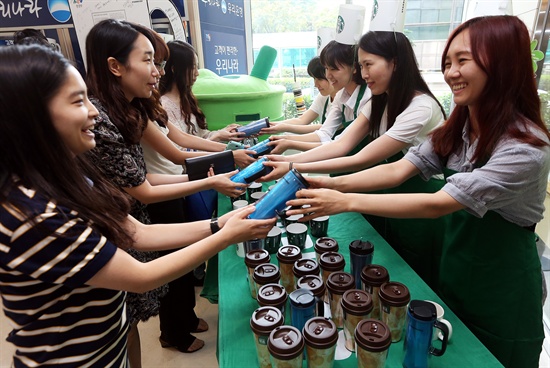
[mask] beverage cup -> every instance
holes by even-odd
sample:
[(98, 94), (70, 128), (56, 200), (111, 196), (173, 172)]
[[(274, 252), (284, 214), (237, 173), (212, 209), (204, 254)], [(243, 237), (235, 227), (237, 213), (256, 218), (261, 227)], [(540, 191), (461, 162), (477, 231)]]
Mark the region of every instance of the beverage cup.
[[(233, 204), (237, 201), (238, 201), (242, 200), (247, 201), (247, 193), (245, 190), (242, 194), (237, 197), (230, 197), (231, 203)], [(235, 207), (232, 209), (236, 209)], [(237, 207), (240, 208), (242, 207)], [(247, 203), (248, 205), (248, 202)]]
[(311, 219), (309, 223), (311, 235), (317, 238), (325, 237), (327, 236), (329, 221), (330, 216), (322, 216), (315, 218)]
[(264, 263), (255, 267), (253, 275), (253, 279), (255, 284), (256, 290), (256, 296), (259, 289), (264, 285), (272, 283), (279, 283), (280, 279), (280, 273), (279, 268), (277, 265), (269, 263)]
[(244, 246), (244, 252), (245, 254), (253, 250), (258, 249), (262, 249), (264, 248), (263, 239), (252, 239), (243, 242)]
[(251, 122), (246, 125), (238, 127), (236, 130), (238, 132), (245, 133), (245, 137), (248, 137), (252, 135), (256, 135), (260, 132), (262, 128), (268, 128), (270, 124), (269, 123), (269, 119), (270, 118), (267, 117), (254, 121)]
[[(437, 320), (437, 314), (435, 305), (428, 301), (416, 300), (412, 300), (407, 309), (407, 320), (404, 345), (404, 354), (403, 367), (408, 368), (428, 368), (428, 359), (430, 355), (439, 356), (444, 355), (448, 340), (448, 331), (447, 326)], [(433, 327), (440, 330), (443, 336), (441, 349), (433, 348), (432, 343)]]
[(247, 188), (247, 195), (250, 203), (252, 203), (256, 201), (252, 198), (252, 194), (258, 192), (260, 192), (262, 188), (262, 184), (261, 183), (253, 182), (249, 184), (249, 185)]
[(265, 140), (260, 142), (254, 145), (247, 149), (257, 152), (255, 153), (257, 154), (250, 154), (250, 156), (254, 158), (258, 158), (264, 155), (268, 154), (273, 150), (274, 146), (271, 146), (267, 144), (271, 141), (268, 139)]
[(305, 248), (305, 244), (307, 239), (307, 226), (301, 223), (295, 223), (287, 226), (286, 228), (288, 243), (297, 246), (302, 250)]
[(315, 259), (303, 258), (294, 262), (293, 266), (294, 282), (296, 283), (298, 279), (304, 276), (311, 275), (319, 275), (319, 271), (320, 269), (318, 264)]
[(288, 295), (285, 290), (283, 286), (277, 283), (270, 283), (264, 285), (258, 290), (257, 295), (257, 301), (260, 306), (270, 306), (279, 309), (284, 316), (286, 303), (288, 299)]
[(387, 282), (382, 284), (379, 291), (380, 307), (381, 319), (390, 329), (393, 343), (401, 340), (404, 325), (406, 320), (407, 306), (410, 300), (410, 294), (408, 289), (404, 284), (397, 282)]
[(326, 291), (326, 286), (321, 277), (317, 275), (307, 275), (298, 279), (296, 283), (296, 289), (307, 289), (311, 290), (315, 297), (317, 306), (316, 309), (316, 317), (325, 317), (325, 310), (328, 310), (328, 304), (326, 307), (325, 304), (324, 299)]
[(358, 368), (384, 368), (391, 343), (391, 333), (389, 328), (384, 322), (374, 319), (364, 319), (359, 322), (355, 330), (356, 352)]
[(364, 267), (361, 273), (362, 289), (369, 293), (371, 295), (373, 302), (373, 310), (371, 313), (371, 317), (375, 319), (381, 319), (380, 312), (379, 289), (382, 284), (389, 281), (389, 274), (386, 268), (379, 265), (372, 264)]
[(305, 343), (300, 330), (292, 326), (284, 325), (275, 328), (270, 334), (268, 342), (268, 350), (270, 354), (271, 363), (273, 368), (302, 368), (303, 352)]
[(232, 203), (233, 209), (234, 210), (236, 210), (247, 206), (248, 205), (248, 201), (244, 200), (236, 200)]
[(267, 236), (264, 240), (264, 249), (265, 249), (271, 254), (276, 254), (281, 245), (281, 242), (282, 232), (280, 228), (276, 226), (274, 226), (269, 232)]
[(352, 275), (346, 272), (340, 271), (331, 273), (326, 282), (332, 319), (338, 328), (344, 328), (344, 320), (342, 306), (340, 301), (346, 291), (354, 288), (355, 282)]
[(250, 195), (250, 199), (252, 203), (254, 203), (260, 200), (266, 193), (267, 192), (263, 192), (259, 191), (260, 192), (255, 192)]
[(341, 306), (344, 318), (344, 326), (345, 348), (355, 353), (356, 349), (355, 337), (354, 336), (356, 327), (361, 320), (368, 318), (370, 318), (370, 314), (373, 308), (371, 295), (363, 290), (357, 289), (352, 289), (345, 292), (344, 293), (341, 300)]
[[(246, 201), (246, 193), (243, 193), (242, 197), (244, 196), (245, 199), (239, 199), (235, 200), (232, 202), (233, 210), (239, 209), (244, 207), (248, 205), (248, 201)], [(240, 242), (236, 244), (236, 252), (239, 257), (244, 258), (245, 256), (244, 242)]]
[(229, 179), (235, 183), (249, 184), (253, 182), (257, 179), (267, 174), (272, 171), (272, 167), (266, 166), (262, 164), (268, 160), (264, 157), (259, 159), (237, 173)]
[(302, 332), (305, 341), (305, 345), (307, 360), (307, 364), (308, 368), (332, 368), (334, 364), (334, 360), (337, 340), (338, 340), (338, 331), (336, 326), (332, 320), (322, 317), (315, 317), (307, 321)]
[(312, 291), (308, 289), (296, 289), (289, 294), (289, 301), (291, 313), (291, 325), (295, 327), (301, 331), (307, 321), (315, 316), (316, 302), (315, 297)]
[(301, 258), (301, 251), (297, 246), (293, 245), (288, 245), (280, 247), (277, 253), (277, 257), (279, 264), (281, 275), (281, 283), (289, 294), (295, 289), (293, 267), (295, 261)]
[[(433, 304), (436, 308), (437, 320), (442, 323), (446, 325), (448, 330), (448, 341), (450, 341), (452, 336), (452, 330), (453, 332), (452, 326), (450, 322), (444, 318), (444, 314), (445, 312), (442, 306), (434, 301), (426, 300), (427, 301)], [(432, 340), (443, 340), (443, 336), (441, 332), (439, 331), (434, 331), (433, 335)]]
[(374, 250), (374, 245), (369, 241), (355, 240), (350, 243), (349, 247), (350, 259), (350, 265), (351, 273), (354, 277), (356, 282), (356, 288), (361, 290), (361, 277), (362, 269), (367, 265), (371, 264), (372, 262)]
[(277, 327), (283, 325), (284, 319), (284, 315), (276, 308), (267, 306), (256, 309), (253, 313), (250, 321), (250, 325), (254, 335), (255, 343), (259, 366), (261, 368), (271, 368), (270, 355), (267, 346), (270, 333)]
[(314, 246), (315, 253), (318, 264), (320, 261), (320, 255), (326, 252), (337, 252), (339, 251), (339, 247), (338, 243), (335, 239), (327, 237), (321, 237), (316, 240)]
[(253, 279), (254, 271), (257, 266), (261, 264), (268, 263), (270, 262), (270, 255), (266, 250), (262, 249), (256, 249), (249, 252), (245, 254), (245, 263), (247, 267), (248, 274), (247, 279), (248, 277), (249, 288), (252, 298), (256, 299), (257, 293), (256, 287)]
[[(307, 188), (309, 185), (300, 173), (296, 170), (292, 169), (279, 181), (275, 187), (271, 190), (257, 202), (255, 211), (249, 215), (249, 218), (254, 219), (266, 219), (275, 217), (276, 215), (286, 207), (286, 202), (296, 198), (296, 193), (298, 190)], [(255, 162), (257, 162), (266, 158), (263, 158)]]

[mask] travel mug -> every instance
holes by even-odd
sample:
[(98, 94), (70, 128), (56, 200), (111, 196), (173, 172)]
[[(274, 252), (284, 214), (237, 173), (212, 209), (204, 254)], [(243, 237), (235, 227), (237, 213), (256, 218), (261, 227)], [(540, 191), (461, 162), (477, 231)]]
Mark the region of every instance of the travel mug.
[(314, 245), (314, 248), (317, 261), (318, 263), (320, 260), (320, 255), (326, 252), (337, 252), (339, 251), (339, 247), (338, 243), (335, 239), (327, 237), (322, 237), (317, 239)]
[(245, 255), (252, 250), (263, 249), (264, 247), (263, 239), (250, 239), (252, 240), (247, 240), (243, 242), (243, 246)]
[(284, 316), (285, 310), (285, 306), (288, 299), (288, 295), (285, 290), (283, 286), (277, 283), (271, 283), (263, 285), (258, 291), (257, 294), (257, 301), (260, 306), (268, 306), (275, 307), (280, 310)]
[(316, 299), (316, 316), (320, 317), (324, 317), (325, 313), (325, 309), (328, 310), (328, 306), (329, 305), (325, 306), (324, 298), (326, 291), (326, 286), (321, 277), (317, 275), (307, 275), (298, 279), (296, 283), (296, 289), (307, 289), (311, 290), (314, 295)]
[(314, 218), (309, 221), (311, 235), (318, 238), (325, 237), (327, 236), (328, 227), (329, 223), (329, 216), (323, 216), (315, 218)]
[[(428, 368), (428, 358), (430, 355), (439, 356), (444, 355), (448, 340), (448, 330), (447, 326), (437, 320), (437, 314), (435, 306), (430, 302), (418, 300), (411, 300), (407, 312), (407, 325), (405, 334), (403, 367), (408, 368)], [(443, 336), (441, 349), (437, 349), (432, 346), (432, 335), (434, 327), (441, 330)]]
[(264, 240), (264, 249), (265, 249), (271, 254), (276, 254), (281, 244), (282, 232), (280, 228), (276, 226), (274, 226), (269, 232), (267, 236)]
[(301, 253), (300, 249), (296, 246), (292, 245), (287, 245), (279, 248), (277, 254), (277, 258), (279, 262), (280, 271), (281, 275), (281, 283), (286, 289), (287, 293), (291, 293), (295, 288), (294, 281), (293, 266), (295, 261), (301, 259)]
[(276, 308), (267, 306), (259, 308), (254, 311), (250, 320), (250, 326), (254, 334), (255, 343), (259, 366), (261, 368), (271, 368), (270, 355), (267, 347), (270, 333), (277, 327), (283, 325), (284, 317), (281, 311)]
[(389, 274), (386, 268), (379, 265), (372, 264), (364, 267), (361, 273), (362, 289), (371, 294), (372, 299), (374, 308), (371, 313), (371, 317), (375, 319), (381, 319), (380, 314), (379, 289), (381, 285), (389, 280)]
[(343, 296), (346, 291), (354, 288), (355, 282), (353, 276), (346, 272), (339, 271), (331, 273), (326, 283), (329, 297), (329, 301), (332, 319), (338, 328), (344, 328), (343, 312), (342, 307), (340, 302)]
[(307, 320), (315, 317), (315, 313), (316, 303), (315, 297), (312, 291), (307, 289), (297, 289), (289, 294), (289, 301), (291, 312), (291, 325), (295, 327), (301, 331), (305, 324)]
[(307, 226), (302, 223), (290, 223), (286, 228), (286, 232), (288, 243), (297, 246), (302, 250), (304, 249), (306, 244), (307, 238)]
[(403, 329), (406, 319), (407, 304), (410, 302), (410, 294), (408, 289), (404, 284), (397, 282), (387, 282), (382, 284), (379, 290), (380, 306), (381, 319), (390, 329), (393, 342), (401, 341)]
[(280, 279), (280, 273), (279, 268), (277, 265), (269, 263), (264, 263), (255, 267), (253, 277), (256, 289), (256, 296), (258, 291), (263, 285), (271, 283), (279, 283)]
[(249, 287), (252, 298), (256, 299), (257, 292), (255, 284), (253, 278), (254, 270), (258, 265), (270, 262), (270, 255), (266, 250), (262, 249), (256, 249), (249, 252), (245, 254), (245, 263), (247, 267), (248, 273), (248, 279)]
[(373, 308), (371, 295), (363, 290), (357, 289), (346, 290), (342, 296), (341, 303), (344, 319), (344, 328), (345, 346), (348, 350), (353, 352), (356, 351), (354, 334), (357, 325), (362, 320), (370, 317), (370, 314)]
[(241, 132), (245, 133), (244, 137), (248, 137), (252, 135), (256, 135), (260, 132), (262, 128), (267, 128), (270, 126), (268, 117), (267, 117), (254, 121), (251, 122), (246, 125), (238, 127), (236, 130), (237, 132)]
[[(248, 216), (252, 219), (266, 219), (275, 217), (278, 211), (283, 210), (286, 206), (286, 201), (296, 198), (296, 193), (298, 190), (306, 188), (310, 186), (300, 173), (296, 170), (292, 168), (277, 184), (277, 185), (264, 196), (255, 204), (256, 208), (254, 212)], [(266, 159), (263, 158), (255, 162)]]
[(391, 343), (391, 335), (389, 327), (384, 322), (373, 319), (364, 319), (358, 323), (355, 332), (355, 338), (357, 350), (356, 354), (357, 358), (358, 368), (384, 368)]
[(314, 259), (303, 258), (296, 261), (293, 266), (294, 282), (296, 283), (298, 279), (304, 276), (311, 275), (319, 275), (319, 266)]
[(262, 164), (268, 160), (264, 157), (259, 159), (237, 173), (230, 178), (230, 180), (236, 183), (248, 184), (253, 182), (257, 179), (267, 174), (272, 171), (272, 167), (266, 166)]
[(268, 342), (268, 350), (270, 354), (271, 363), (273, 368), (302, 368), (303, 352), (305, 343), (301, 331), (292, 326), (284, 325), (275, 328), (270, 334)]
[(337, 339), (338, 341), (338, 331), (333, 321), (327, 318), (318, 317), (307, 320), (302, 332), (305, 342), (307, 361), (308, 368), (333, 368)]
[(355, 240), (350, 243), (349, 247), (350, 259), (350, 265), (351, 273), (355, 279), (357, 289), (361, 289), (361, 274), (363, 267), (372, 263), (374, 249), (374, 245), (369, 241)]
[(257, 152), (255, 153), (257, 154), (249, 154), (254, 158), (258, 158), (264, 155), (268, 154), (273, 150), (274, 146), (271, 146), (267, 144), (271, 141), (268, 139), (265, 140), (260, 142), (254, 145), (247, 149)]

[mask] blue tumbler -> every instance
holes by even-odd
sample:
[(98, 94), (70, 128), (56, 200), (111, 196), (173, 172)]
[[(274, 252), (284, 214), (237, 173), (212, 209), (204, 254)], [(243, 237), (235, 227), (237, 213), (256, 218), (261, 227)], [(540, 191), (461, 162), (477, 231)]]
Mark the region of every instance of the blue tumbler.
[(286, 206), (286, 201), (296, 198), (296, 192), (301, 189), (307, 188), (309, 185), (302, 175), (297, 170), (292, 169), (269, 191), (257, 202), (255, 204), (256, 210), (248, 217), (252, 219), (266, 219), (275, 217), (279, 211), (282, 211)]
[(301, 289), (297, 289), (293, 291), (289, 294), (290, 307), (291, 311), (291, 325), (295, 327), (301, 331), (308, 320), (316, 316), (316, 309), (317, 301), (312, 291), (308, 289)]
[(373, 255), (374, 249), (374, 245), (370, 241), (354, 240), (349, 244), (350, 261), (351, 273), (355, 279), (356, 289), (361, 289), (361, 274), (364, 267), (368, 265), (372, 264)]
[(248, 166), (231, 177), (230, 180), (236, 183), (248, 184), (261, 177), (268, 174), (273, 169), (268, 166), (264, 166), (263, 163), (267, 161), (267, 158), (261, 158)]
[[(404, 355), (403, 368), (428, 368), (428, 359), (430, 355), (439, 356), (443, 355), (446, 349), (449, 331), (447, 326), (437, 320), (437, 316), (436, 307), (430, 302), (419, 300), (411, 300), (407, 310), (407, 320), (404, 347)], [(437, 349), (432, 346), (432, 335), (434, 327), (441, 330), (443, 337), (441, 349)]]
[(255, 158), (259, 158), (261, 156), (269, 154), (272, 150), (273, 150), (274, 146), (270, 146), (267, 144), (271, 141), (269, 139), (265, 139), (267, 140), (262, 141), (255, 145), (249, 148), (248, 149), (248, 150), (252, 150), (256, 152), (256, 154), (249, 155)]
[(258, 134), (262, 128), (266, 128), (270, 126), (269, 123), (269, 119), (270, 118), (267, 117), (251, 122), (248, 124), (237, 128), (237, 132), (244, 132), (246, 137)]

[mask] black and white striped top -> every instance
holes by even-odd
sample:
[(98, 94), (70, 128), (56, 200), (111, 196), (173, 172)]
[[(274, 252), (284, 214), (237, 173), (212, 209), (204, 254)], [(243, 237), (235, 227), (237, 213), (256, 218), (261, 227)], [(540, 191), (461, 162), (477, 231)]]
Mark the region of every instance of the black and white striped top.
[(126, 337), (128, 326), (125, 309), (125, 292), (92, 287), (85, 284), (115, 255), (116, 247), (84, 222), (76, 212), (60, 206), (32, 190), (19, 186), (10, 193), (9, 198), (31, 209), (36, 219), (35, 224), (31, 224), (13, 208), (4, 203), (0, 208), (0, 290), (5, 314), (9, 319), (13, 329), (6, 339), (17, 347), (13, 363), (15, 367), (123, 367), (127, 366)]

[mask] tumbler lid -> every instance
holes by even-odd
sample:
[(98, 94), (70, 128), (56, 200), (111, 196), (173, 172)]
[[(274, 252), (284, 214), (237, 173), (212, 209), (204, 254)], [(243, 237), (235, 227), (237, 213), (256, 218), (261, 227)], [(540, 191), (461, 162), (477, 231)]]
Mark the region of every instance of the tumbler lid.
[(409, 313), (415, 318), (419, 320), (426, 321), (432, 321), (437, 319), (437, 313), (435, 305), (433, 303), (421, 300), (411, 300), (408, 307)]
[(370, 313), (373, 309), (373, 305), (372, 298), (370, 294), (363, 290), (357, 289), (351, 289), (344, 292), (341, 301), (342, 307), (347, 313), (355, 315), (366, 315)]
[(289, 172), (292, 172), (305, 188), (309, 188), (310, 185), (309, 184), (306, 179), (302, 176), (300, 172), (299, 172), (294, 168)]
[(355, 281), (353, 275), (346, 272), (341, 271), (337, 271), (330, 274), (327, 279), (326, 283), (329, 290), (333, 293), (342, 294), (346, 291), (355, 287)]
[(314, 259), (303, 258), (298, 260), (294, 262), (293, 271), (294, 275), (298, 278), (308, 275), (319, 275), (319, 266), (316, 260)]
[(255, 267), (260, 264), (265, 263), (269, 263), (270, 261), (270, 256), (268, 251), (264, 249), (253, 249), (246, 253), (245, 258), (245, 264), (249, 267)]
[(410, 294), (408, 288), (404, 284), (397, 282), (386, 282), (380, 286), (379, 295), (380, 299), (385, 303), (391, 306), (403, 306), (407, 304), (410, 300)]
[(253, 313), (250, 322), (251, 329), (257, 334), (266, 335), (270, 333), (274, 328), (283, 324), (284, 318), (281, 311), (275, 307), (269, 306), (257, 308)]
[(255, 267), (253, 277), (254, 281), (261, 284), (271, 283), (278, 282), (280, 278), (280, 273), (279, 268), (277, 265), (269, 263), (264, 263)]
[(384, 322), (374, 319), (364, 319), (359, 322), (355, 330), (355, 339), (358, 345), (365, 350), (375, 352), (379, 352), (388, 349), (391, 343), (391, 335), (389, 327)]
[(293, 263), (297, 260), (301, 258), (301, 252), (300, 248), (294, 245), (284, 245), (286, 246), (281, 246), (278, 250), (277, 254), (277, 258), (280, 263)]
[(343, 255), (337, 252), (330, 251), (323, 253), (319, 256), (319, 263), (322, 270), (329, 271), (340, 271), (344, 269), (345, 265), (345, 260)]
[(314, 248), (317, 253), (322, 253), (320, 254), (330, 251), (338, 252), (339, 248), (338, 242), (334, 239), (329, 237), (322, 237), (317, 239), (314, 245)]
[(338, 339), (338, 331), (334, 322), (330, 319), (322, 317), (314, 317), (305, 322), (303, 330), (303, 336), (307, 345), (318, 349), (325, 349), (335, 345)]
[(268, 350), (272, 356), (280, 360), (290, 360), (295, 358), (302, 354), (304, 347), (304, 340), (300, 331), (295, 327), (287, 325), (283, 325), (275, 328), (270, 334), (268, 342)]
[(291, 305), (296, 306), (300, 308), (306, 308), (311, 306), (316, 303), (315, 297), (312, 291), (308, 289), (296, 289), (290, 293), (289, 297)]
[(288, 294), (283, 286), (277, 283), (269, 283), (262, 286), (258, 291), (257, 295), (257, 299), (258, 303), (262, 306), (279, 306), (285, 303), (288, 298)]
[(349, 247), (350, 253), (361, 255), (365, 255), (372, 254), (374, 250), (374, 245), (369, 241), (355, 240), (350, 243)]
[(320, 297), (324, 295), (326, 290), (326, 286), (321, 277), (317, 275), (308, 275), (302, 277), (297, 280), (296, 286), (299, 290), (300, 288), (304, 289), (308, 289), (312, 291), (315, 296)]
[(362, 269), (361, 275), (361, 279), (364, 284), (368, 284), (374, 286), (379, 286), (385, 282), (389, 281), (389, 274), (386, 268), (380, 265), (373, 264), (367, 265)]

